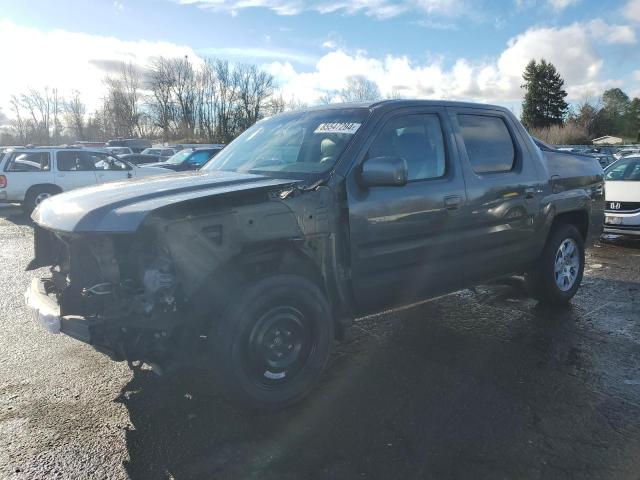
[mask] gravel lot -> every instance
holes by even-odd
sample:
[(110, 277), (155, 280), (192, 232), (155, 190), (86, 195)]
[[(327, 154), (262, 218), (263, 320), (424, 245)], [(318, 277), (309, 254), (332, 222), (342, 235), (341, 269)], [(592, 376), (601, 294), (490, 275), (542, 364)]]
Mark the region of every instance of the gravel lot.
[(609, 240), (590, 250), (584, 284), (570, 309), (546, 310), (525, 297), (520, 281), (467, 290), (424, 304), (357, 321), (349, 341), (338, 345), (322, 383), (302, 405), (274, 415), (249, 415), (226, 403), (197, 371), (160, 379), (146, 369), (135, 373), (69, 338), (49, 334), (34, 324), (23, 305), (22, 294), (33, 274), (23, 271), (32, 253), (32, 232), (15, 207), (0, 207), (0, 430), (0, 478), (156, 479), (169, 478), (272, 478), (276, 479), (393, 478), (640, 478), (640, 241)]

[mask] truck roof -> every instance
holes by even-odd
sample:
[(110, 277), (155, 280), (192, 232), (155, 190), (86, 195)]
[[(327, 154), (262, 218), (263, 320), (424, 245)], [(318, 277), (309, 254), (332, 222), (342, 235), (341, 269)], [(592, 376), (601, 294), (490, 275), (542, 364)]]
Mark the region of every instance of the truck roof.
[(331, 109), (357, 108), (380, 109), (388, 110), (399, 108), (421, 106), (470, 108), (499, 110), (504, 111), (509, 111), (507, 108), (496, 105), (481, 103), (443, 100), (412, 99), (392, 99), (388, 100), (384, 100), (368, 102), (348, 103), (335, 103), (315, 106), (302, 109), (306, 111), (311, 111)]

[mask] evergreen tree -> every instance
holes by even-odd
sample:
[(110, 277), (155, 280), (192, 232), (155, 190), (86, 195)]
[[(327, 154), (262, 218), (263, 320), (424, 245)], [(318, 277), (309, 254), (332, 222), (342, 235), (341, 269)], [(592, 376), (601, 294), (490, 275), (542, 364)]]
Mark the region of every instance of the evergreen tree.
[(613, 88), (605, 91), (602, 96), (603, 111), (609, 127), (609, 134), (616, 135), (624, 135), (628, 134), (629, 120), (630, 99), (626, 93), (619, 88)]
[(568, 111), (568, 105), (565, 100), (567, 93), (564, 89), (564, 81), (554, 65), (542, 59), (539, 63), (532, 59), (527, 65), (523, 74), (524, 83), (521, 87), (525, 89), (525, 94), (522, 106), (522, 121), (528, 128), (537, 128), (563, 124)]

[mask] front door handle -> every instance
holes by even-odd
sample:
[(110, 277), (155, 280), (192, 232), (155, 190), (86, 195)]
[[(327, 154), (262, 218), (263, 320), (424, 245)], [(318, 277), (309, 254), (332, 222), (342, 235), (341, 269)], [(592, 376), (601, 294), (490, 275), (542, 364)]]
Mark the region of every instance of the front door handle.
[(454, 195), (452, 196), (448, 196), (444, 198), (444, 204), (447, 211), (451, 213), (454, 213), (458, 211), (462, 201), (462, 197)]

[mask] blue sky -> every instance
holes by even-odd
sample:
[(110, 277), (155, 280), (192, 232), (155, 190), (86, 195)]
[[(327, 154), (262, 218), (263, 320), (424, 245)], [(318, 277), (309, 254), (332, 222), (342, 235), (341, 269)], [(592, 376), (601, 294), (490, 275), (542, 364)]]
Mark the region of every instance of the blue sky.
[(532, 57), (544, 57), (556, 64), (564, 76), (571, 100), (597, 96), (604, 88), (619, 86), (633, 95), (640, 95), (640, 0), (601, 1), (587, 0), (410, 0), (406, 1), (386, 0), (105, 0), (88, 2), (79, 0), (31, 0), (23, 2), (0, 0), (0, 44), (14, 44), (13, 49), (0, 48), (0, 64), (17, 66), (12, 79), (0, 78), (0, 107), (7, 111), (8, 95), (21, 88), (45, 86), (80, 90), (90, 105), (99, 99), (104, 66), (111, 60), (126, 60), (143, 65), (154, 56), (224, 57), (233, 61), (256, 63), (275, 75), (285, 95), (310, 104), (325, 92), (341, 87), (349, 75), (363, 74), (377, 82), (384, 95), (398, 90), (403, 96), (481, 100), (516, 106), (520, 100), (519, 77), (524, 64)]

